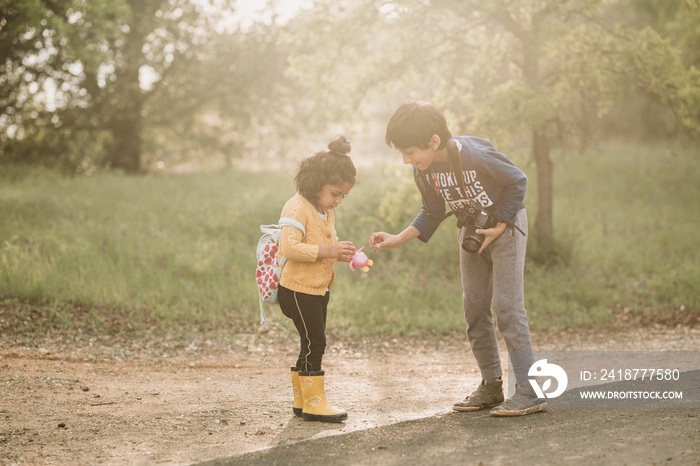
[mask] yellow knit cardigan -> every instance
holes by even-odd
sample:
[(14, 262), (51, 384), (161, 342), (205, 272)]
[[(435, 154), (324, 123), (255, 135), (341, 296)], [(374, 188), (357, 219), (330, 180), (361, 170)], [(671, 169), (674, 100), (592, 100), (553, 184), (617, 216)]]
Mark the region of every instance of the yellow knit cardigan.
[(306, 228), (306, 235), (302, 238), (302, 233), (299, 229), (289, 226), (283, 226), (281, 230), (280, 243), (280, 252), (287, 260), (282, 269), (280, 280), (281, 285), (291, 290), (308, 294), (323, 296), (332, 285), (335, 279), (334, 267), (336, 259), (318, 259), (319, 250), (320, 246), (331, 246), (338, 242), (335, 226), (333, 210), (325, 210), (328, 219), (323, 219), (312, 204), (305, 197), (298, 193), (288, 200), (282, 211), (281, 217), (293, 218), (301, 223)]

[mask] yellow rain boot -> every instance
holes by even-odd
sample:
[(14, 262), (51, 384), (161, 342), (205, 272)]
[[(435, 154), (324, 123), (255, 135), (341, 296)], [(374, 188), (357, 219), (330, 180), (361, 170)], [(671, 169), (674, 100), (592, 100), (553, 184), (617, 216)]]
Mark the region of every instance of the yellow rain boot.
[(341, 410), (328, 405), (324, 393), (324, 371), (317, 371), (315, 372), (299, 372), (299, 376), (303, 400), (303, 409), (302, 416), (304, 420), (327, 422), (341, 422), (347, 419), (347, 413)]
[(293, 411), (295, 415), (300, 417), (302, 416), (303, 406), (304, 405), (302, 395), (298, 369), (295, 367), (291, 367), (291, 373), (293, 393), (294, 397), (293, 404)]

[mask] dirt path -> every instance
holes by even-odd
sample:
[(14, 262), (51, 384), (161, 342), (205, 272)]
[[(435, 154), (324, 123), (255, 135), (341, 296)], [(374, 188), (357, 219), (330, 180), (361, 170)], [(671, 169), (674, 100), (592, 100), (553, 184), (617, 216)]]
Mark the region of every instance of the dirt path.
[[(129, 351), (96, 341), (77, 346), (46, 340), (44, 347), (0, 343), (0, 464), (189, 464), (240, 455), (273, 447), (296, 448), (299, 441), (324, 439), (342, 434), (400, 437), (386, 429), (414, 419), (428, 433), (435, 427), (430, 423), (445, 423), (448, 430), (463, 421), (449, 414), (451, 404), (479, 382), (479, 377), (465, 337), (461, 333), (435, 340), (405, 338), (354, 342), (332, 340), (324, 363), (327, 373), (328, 399), (349, 412), (348, 422), (335, 425), (300, 421), (291, 414), (291, 392), (288, 369), (295, 354), (292, 336), (280, 330), (265, 334), (236, 335), (228, 345), (199, 341), (182, 348), (140, 347), (132, 341)], [(649, 327), (617, 332), (582, 332), (555, 335), (532, 335), (536, 350), (637, 350), (700, 351), (700, 330), (686, 327), (674, 328)], [(697, 427), (688, 442), (684, 459), (700, 461)]]

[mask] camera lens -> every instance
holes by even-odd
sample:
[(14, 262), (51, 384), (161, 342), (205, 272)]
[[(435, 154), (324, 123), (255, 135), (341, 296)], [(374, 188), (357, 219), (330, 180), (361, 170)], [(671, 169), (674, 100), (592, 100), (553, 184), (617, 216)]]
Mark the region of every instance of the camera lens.
[(475, 253), (478, 252), (479, 248), (481, 247), (481, 243), (475, 238), (471, 237), (467, 237), (463, 240), (462, 244), (462, 248), (466, 251), (471, 253)]

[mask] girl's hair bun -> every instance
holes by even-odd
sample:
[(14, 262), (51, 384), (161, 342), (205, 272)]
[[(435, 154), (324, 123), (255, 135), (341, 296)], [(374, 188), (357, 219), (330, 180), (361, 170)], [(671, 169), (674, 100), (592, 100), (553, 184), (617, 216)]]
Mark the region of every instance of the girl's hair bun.
[(333, 138), (328, 144), (328, 148), (331, 153), (344, 156), (348, 156), (351, 149), (351, 145), (347, 140), (344, 135), (341, 134)]
[(348, 183), (353, 186), (356, 182), (356, 169), (352, 160), (348, 155), (351, 148), (350, 144), (343, 135), (338, 135), (331, 140), (328, 145), (328, 151), (319, 151), (312, 156), (304, 159), (299, 163), (295, 179), (296, 188), (299, 193), (312, 203), (316, 202), (317, 194), (327, 185), (338, 185), (342, 183)]

